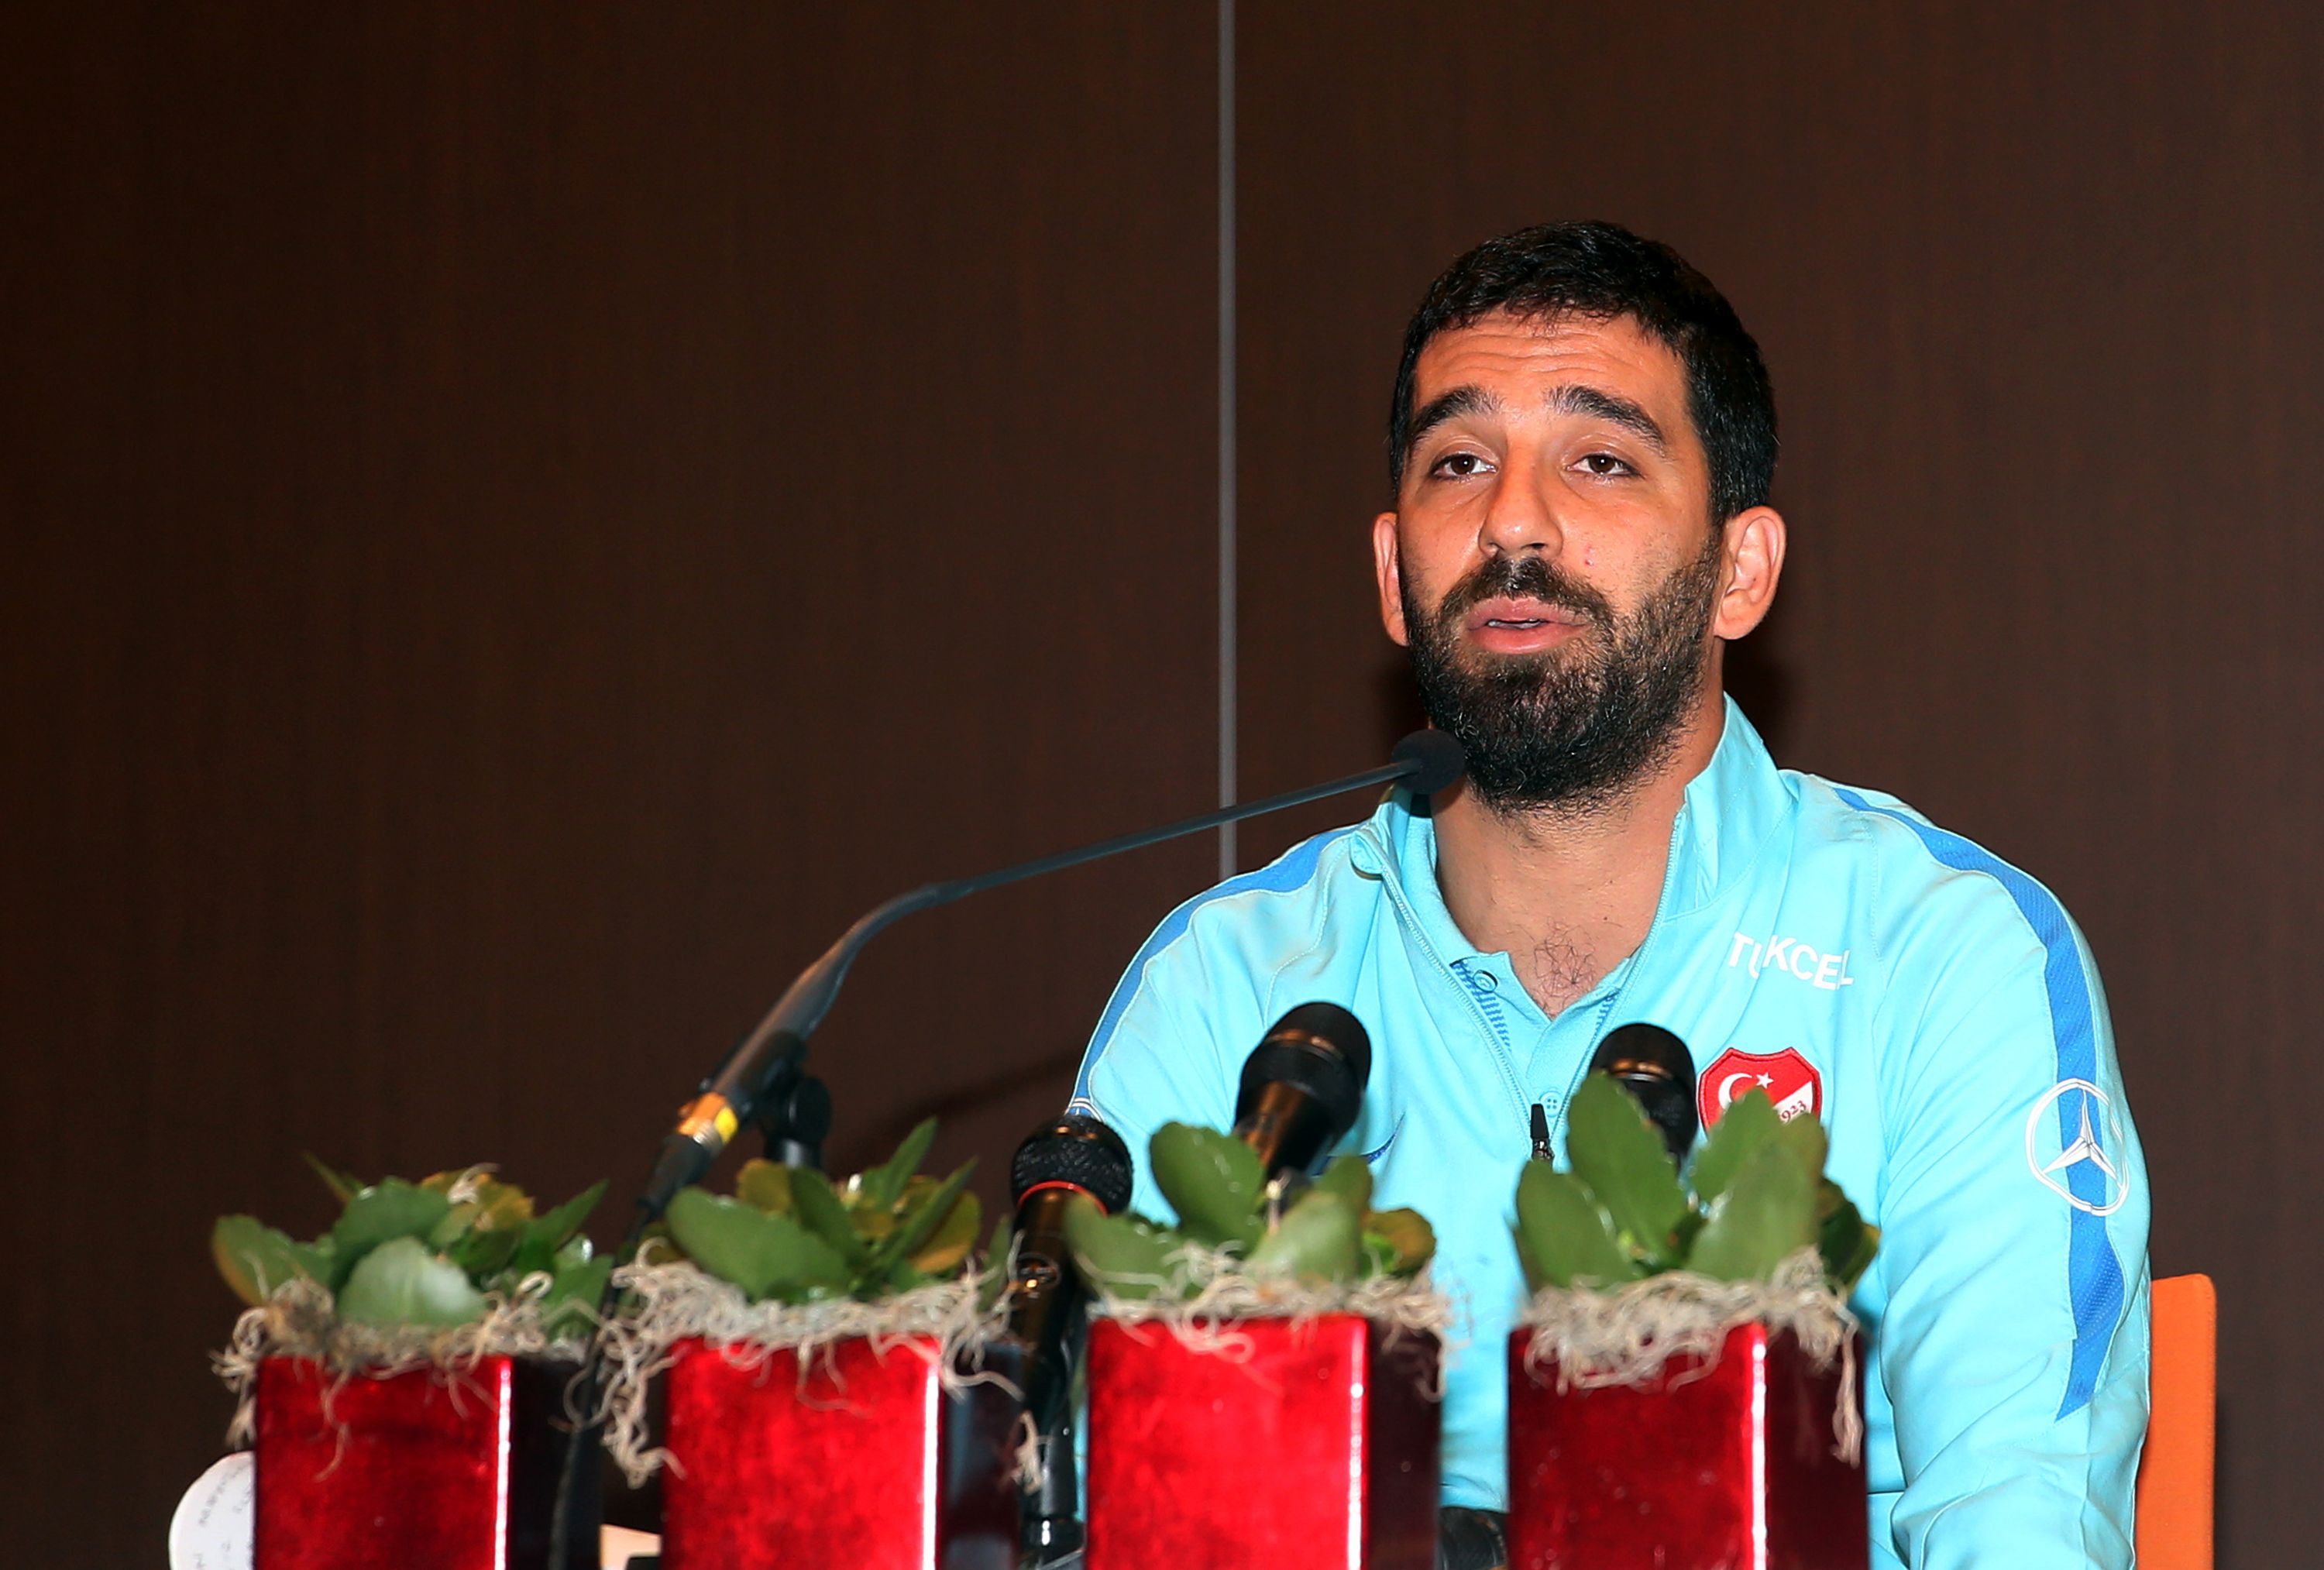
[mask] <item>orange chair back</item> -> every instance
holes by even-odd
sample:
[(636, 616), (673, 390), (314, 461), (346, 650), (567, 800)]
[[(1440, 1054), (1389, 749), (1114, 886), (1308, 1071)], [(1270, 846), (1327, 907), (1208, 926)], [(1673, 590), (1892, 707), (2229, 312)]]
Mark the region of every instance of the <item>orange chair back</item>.
[(2152, 1294), (2151, 1419), (2137, 1480), (2135, 1534), (2137, 1562), (2143, 1570), (2213, 1570), (2217, 1304), (2214, 1284), (2207, 1275), (2188, 1275), (2153, 1281)]

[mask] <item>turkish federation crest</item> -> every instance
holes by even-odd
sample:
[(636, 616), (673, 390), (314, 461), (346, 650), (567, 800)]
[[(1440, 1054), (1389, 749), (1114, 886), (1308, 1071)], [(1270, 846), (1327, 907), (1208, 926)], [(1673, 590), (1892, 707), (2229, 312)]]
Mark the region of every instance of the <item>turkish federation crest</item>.
[(1798, 1050), (1787, 1048), (1772, 1054), (1754, 1054), (1730, 1049), (1722, 1052), (1698, 1078), (1698, 1109), (1703, 1129), (1712, 1126), (1735, 1097), (1755, 1088), (1766, 1091), (1780, 1116), (1786, 1122), (1799, 1116), (1818, 1116), (1821, 1109), (1821, 1076)]

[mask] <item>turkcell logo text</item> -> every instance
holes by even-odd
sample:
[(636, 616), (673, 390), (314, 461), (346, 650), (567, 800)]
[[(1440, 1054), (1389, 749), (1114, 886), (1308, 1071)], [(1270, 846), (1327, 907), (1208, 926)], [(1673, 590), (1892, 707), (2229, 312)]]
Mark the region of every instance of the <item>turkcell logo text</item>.
[(1822, 990), (1834, 991), (1854, 984), (1847, 970), (1850, 950), (1820, 951), (1798, 939), (1772, 935), (1760, 940), (1742, 932), (1736, 932), (1728, 962), (1729, 969), (1745, 965), (1755, 980), (1765, 972), (1783, 973)]

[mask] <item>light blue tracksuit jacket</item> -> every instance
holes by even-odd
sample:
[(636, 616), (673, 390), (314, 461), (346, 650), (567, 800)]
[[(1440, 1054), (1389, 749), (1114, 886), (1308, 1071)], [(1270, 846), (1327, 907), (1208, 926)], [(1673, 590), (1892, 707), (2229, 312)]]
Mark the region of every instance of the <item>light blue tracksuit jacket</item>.
[(1553, 1020), (1529, 999), (1507, 954), (1480, 952), (1442, 904), (1432, 822), (1405, 797), (1191, 900), (1171, 914), (1130, 964), (1093, 1033), (1074, 1101), (1119, 1129), (1139, 1158), (1137, 1208), (1168, 1217), (1144, 1162), (1148, 1136), (1166, 1120), (1229, 1126), (1242, 1060), (1282, 1012), (1317, 998), (1348, 1006), (1370, 1032), (1375, 1058), (1361, 1117), (1344, 1145), (1373, 1161), (1378, 1205), (1418, 1208), (1439, 1235), (1436, 1277), (1461, 1309), (1444, 1416), (1445, 1502), (1500, 1509), (1506, 1497), (1504, 1338), (1525, 1292), (1508, 1228), (1534, 1103), (1546, 1106), (1562, 1148), (1564, 1109), (1605, 1033), (1636, 1020), (1665, 1026), (1689, 1044), (1714, 1117), (1725, 1094), (1764, 1081), (1784, 1106), (1821, 1116), (1831, 1134), (1830, 1174), (1884, 1231), (1879, 1255), (1852, 1299), (1871, 1336), (1867, 1447), (1875, 1565), (2128, 1567), (2134, 1480), (2148, 1405), (2148, 1193), (2093, 960), (2057, 899), (2027, 876), (1887, 796), (1778, 768), (1731, 701), (1716, 755), (1684, 794), (1655, 920), (1637, 952)]

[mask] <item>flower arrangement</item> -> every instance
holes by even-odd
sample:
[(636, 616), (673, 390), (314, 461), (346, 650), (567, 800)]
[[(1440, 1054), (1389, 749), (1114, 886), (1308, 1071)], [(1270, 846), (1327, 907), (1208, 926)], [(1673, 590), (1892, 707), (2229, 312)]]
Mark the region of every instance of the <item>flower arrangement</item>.
[(266, 1308), (288, 1288), (305, 1283), (302, 1298), (314, 1304), (318, 1290), (338, 1322), (378, 1329), (457, 1327), (484, 1319), (499, 1301), (528, 1304), (545, 1338), (558, 1342), (584, 1333), (613, 1262), (595, 1254), (583, 1227), (604, 1192), (604, 1181), (542, 1215), (526, 1191), (499, 1180), (489, 1163), (438, 1173), (415, 1183), (392, 1176), (371, 1185), (308, 1158), (342, 1208), (332, 1227), (303, 1244), (245, 1214), (223, 1217), (212, 1228), (211, 1254), (226, 1283), (253, 1308)]
[[(606, 1331), (608, 1449), (632, 1481), (641, 1483), (667, 1458), (648, 1436), (648, 1391), (654, 1377), (673, 1368), (690, 1345), (716, 1353), (732, 1367), (757, 1369), (779, 1354), (794, 1354), (801, 1382), (843, 1343), (867, 1337), (883, 1346), (910, 1341), (928, 1352), (950, 1389), (1001, 1329), (1001, 1275), (977, 1270), (973, 1252), (982, 1220), (982, 1204), (967, 1186), (975, 1167), (971, 1161), (940, 1180), (919, 1173), (937, 1131), (932, 1119), (914, 1127), (890, 1158), (837, 1183), (819, 1171), (753, 1159), (739, 1169), (731, 1195), (695, 1187), (679, 1191), (634, 1260), (613, 1276), (622, 1304)], [(1005, 1231), (996, 1230), (993, 1247), (1005, 1251)]]
[(1573, 1098), (1568, 1126), (1569, 1171), (1537, 1159), (1525, 1164), (1517, 1191), (1516, 1244), (1531, 1288), (1615, 1290), (1629, 1282), (1675, 1271), (1729, 1282), (1766, 1282), (1804, 1251), (1813, 1250), (1825, 1284), (1842, 1299), (1875, 1256), (1879, 1235), (1823, 1171), (1828, 1144), (1822, 1125), (1811, 1116), (1783, 1121), (1765, 1091), (1756, 1088), (1733, 1102), (1693, 1155), (1683, 1177), (1640, 1106), (1610, 1075), (1591, 1074)]
[(1400, 1297), (1434, 1297), (1424, 1276), (1436, 1243), (1429, 1223), (1409, 1208), (1373, 1209), (1370, 1166), (1359, 1155), (1340, 1155), (1305, 1188), (1271, 1182), (1251, 1148), (1228, 1134), (1175, 1122), (1163, 1125), (1149, 1140), (1149, 1170), (1177, 1219), (1169, 1226), (1134, 1213), (1109, 1216), (1084, 1198), (1067, 1210), (1067, 1238), (1086, 1277), (1116, 1317), (1140, 1318), (1183, 1307), (1208, 1314), (1324, 1310), (1318, 1305), (1346, 1298), (1352, 1311), (1363, 1311), (1357, 1299), (1379, 1306)]
[[(1753, 1325), (1794, 1342), (1813, 1371), (1839, 1370), (1832, 1395), (1833, 1455), (1852, 1465), (1861, 1453), (1861, 1415), (1856, 1382), (1857, 1323), (1845, 1304), (1849, 1291), (1877, 1254), (1880, 1235), (1824, 1171), (1828, 1135), (1814, 1116), (1783, 1119), (1764, 1090), (1754, 1088), (1732, 1102), (1682, 1171), (1638, 1103), (1609, 1075), (1591, 1074), (1574, 1096), (1568, 1122), (1568, 1171), (1539, 1159), (1526, 1162), (1517, 1188), (1515, 1242), (1532, 1294), (1515, 1331), (1513, 1382), (1554, 1365), (1556, 1390), (1656, 1389), (1674, 1361), (1704, 1373), (1714, 1367), (1731, 1333)], [(1524, 1447), (1513, 1432), (1512, 1456)]]

